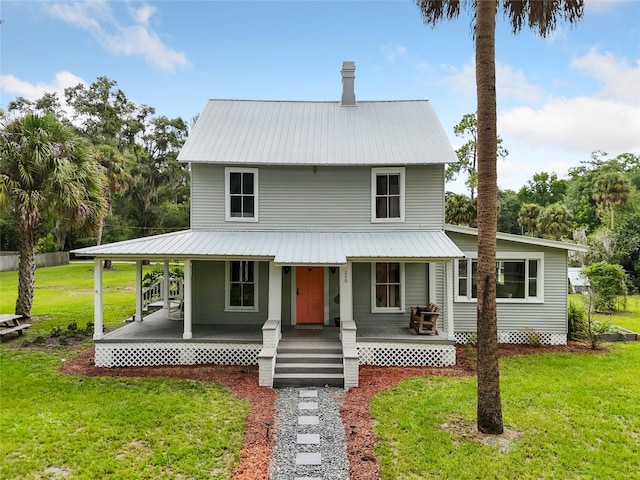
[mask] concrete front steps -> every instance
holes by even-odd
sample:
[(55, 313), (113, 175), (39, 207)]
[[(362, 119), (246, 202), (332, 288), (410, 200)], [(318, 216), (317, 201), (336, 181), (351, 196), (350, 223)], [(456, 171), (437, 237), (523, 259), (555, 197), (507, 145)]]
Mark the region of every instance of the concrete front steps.
[(344, 377), (342, 347), (340, 342), (326, 340), (313, 342), (283, 339), (279, 344), (277, 350), (273, 387), (336, 386), (334, 387), (344, 387)]

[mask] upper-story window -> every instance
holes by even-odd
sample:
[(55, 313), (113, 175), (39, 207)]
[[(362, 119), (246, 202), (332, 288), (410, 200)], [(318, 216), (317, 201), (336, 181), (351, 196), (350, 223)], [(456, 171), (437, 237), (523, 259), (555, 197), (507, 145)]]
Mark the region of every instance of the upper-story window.
[(372, 215), (371, 222), (400, 222), (404, 221), (405, 199), (405, 169), (401, 167), (395, 168), (372, 168)]
[(254, 222), (258, 221), (258, 169), (252, 168), (239, 168), (227, 167), (225, 170), (225, 199), (226, 221), (245, 221)]
[[(542, 271), (543, 255), (535, 253), (509, 254), (499, 254), (496, 263), (496, 296), (498, 302), (543, 302), (542, 279)], [(456, 260), (457, 265), (456, 274), (456, 301), (475, 301), (477, 297), (477, 260), (472, 254), (465, 259)]]

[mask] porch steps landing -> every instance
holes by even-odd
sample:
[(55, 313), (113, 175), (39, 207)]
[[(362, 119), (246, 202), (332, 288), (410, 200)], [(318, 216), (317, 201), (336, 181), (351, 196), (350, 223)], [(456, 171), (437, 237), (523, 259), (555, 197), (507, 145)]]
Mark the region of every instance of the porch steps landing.
[(339, 341), (317, 341), (312, 342), (294, 339), (290, 340), (283, 339), (279, 344), (277, 349), (274, 379), (274, 387), (337, 386), (335, 387), (344, 387), (344, 377), (342, 347)]

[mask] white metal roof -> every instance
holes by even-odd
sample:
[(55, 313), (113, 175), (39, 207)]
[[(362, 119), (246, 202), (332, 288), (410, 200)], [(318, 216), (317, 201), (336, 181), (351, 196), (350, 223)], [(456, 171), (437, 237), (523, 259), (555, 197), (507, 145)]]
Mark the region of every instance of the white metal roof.
[[(510, 241), (520, 243), (567, 250), (583, 252), (587, 252), (588, 247), (584, 245), (573, 244), (571, 243), (540, 238), (498, 232), (496, 238), (500, 240)], [(475, 228), (447, 224), (445, 227), (445, 231), (477, 236), (479, 231)]]
[(294, 232), (272, 231), (196, 231), (188, 230), (179, 232), (78, 249), (73, 251), (76, 255), (103, 257), (152, 258), (240, 258), (273, 259), (277, 264), (288, 265), (304, 264), (309, 265), (344, 265), (348, 259), (361, 260), (382, 258), (409, 261), (443, 259), (463, 257), (462, 253), (443, 231), (346, 232)]
[(178, 157), (179, 161), (202, 163), (268, 165), (385, 165), (438, 164), (457, 162), (457, 157), (430, 103), (425, 100), (401, 101), (372, 101), (358, 102), (356, 106), (341, 106), (340, 102), (226, 100), (209, 100)]

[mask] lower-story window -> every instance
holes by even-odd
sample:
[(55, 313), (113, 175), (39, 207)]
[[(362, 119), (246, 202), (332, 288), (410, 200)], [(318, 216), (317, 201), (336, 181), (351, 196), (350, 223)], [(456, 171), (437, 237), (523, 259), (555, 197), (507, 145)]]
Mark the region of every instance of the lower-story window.
[[(498, 258), (496, 262), (496, 297), (498, 302), (505, 301), (530, 301), (539, 302), (543, 301), (542, 294), (542, 263), (543, 259), (541, 255), (527, 256), (530, 258)], [(456, 301), (472, 301), (477, 299), (477, 258), (467, 258), (463, 260), (457, 260), (456, 277)]]
[(226, 298), (226, 306), (228, 310), (251, 311), (257, 311), (258, 285), (257, 281), (258, 275), (258, 264), (253, 261), (231, 261), (226, 264), (227, 293)]
[(379, 262), (372, 264), (372, 311), (376, 312), (391, 311), (403, 312), (404, 298), (404, 264), (393, 262)]

